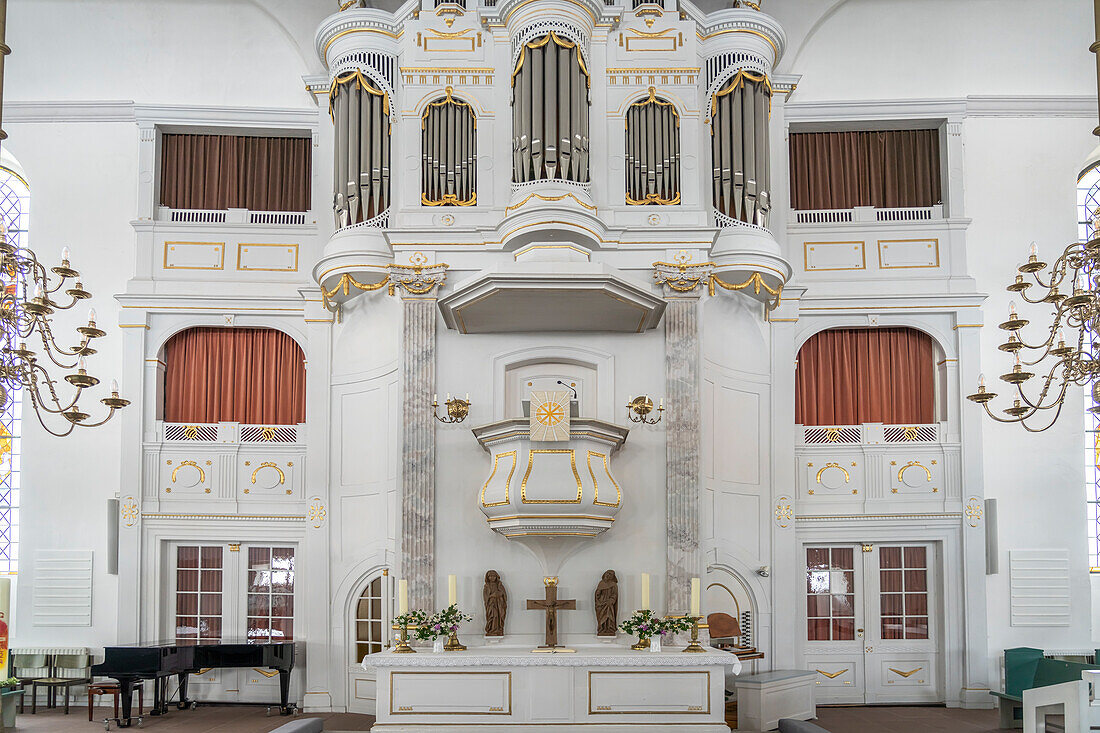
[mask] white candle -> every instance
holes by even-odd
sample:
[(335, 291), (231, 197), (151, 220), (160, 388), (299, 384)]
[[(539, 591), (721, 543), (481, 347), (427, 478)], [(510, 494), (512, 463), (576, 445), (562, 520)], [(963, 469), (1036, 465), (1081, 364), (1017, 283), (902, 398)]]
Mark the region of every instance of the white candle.
[(94, 308), (91, 308), (88, 313), (89, 323), (95, 323), (96, 319), (96, 312)]
[(450, 574), (448, 577), (448, 605), (454, 605), (457, 601), (457, 588), (456, 575)]
[(469, 393), (467, 392), (465, 396), (465, 402), (469, 403)]
[(398, 581), (398, 611), (399, 615), (405, 615), (408, 611), (408, 582), (405, 578)]
[(438, 400), (437, 397), (438, 397), (437, 393), (433, 393), (433, 404), (438, 404)]
[(115, 394), (119, 393), (118, 392), (118, 385), (117, 380), (112, 379), (111, 382), (111, 392)]
[(650, 575), (647, 573), (641, 573), (641, 610), (650, 610)]
[(44, 291), (41, 285), (36, 285), (34, 289), (34, 298), (42, 298), (44, 295)]
[(691, 585), (690, 608), (690, 615), (694, 617), (700, 617), (700, 578), (691, 578)]
[(86, 362), (84, 357), (80, 357), (78, 360), (78, 368), (81, 372), (86, 370)]
[(66, 262), (68, 262), (70, 258), (70, 250), (67, 246), (62, 248), (61, 255), (61, 259)]

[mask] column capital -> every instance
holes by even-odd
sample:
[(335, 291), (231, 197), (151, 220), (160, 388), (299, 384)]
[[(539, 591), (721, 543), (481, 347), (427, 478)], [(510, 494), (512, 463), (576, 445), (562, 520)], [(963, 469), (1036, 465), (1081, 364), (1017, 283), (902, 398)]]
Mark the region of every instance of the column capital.
[(437, 264), (393, 264), (389, 266), (389, 287), (391, 295), (395, 294), (395, 290), (399, 288), (403, 299), (420, 299), (435, 300), (438, 294), (436, 290), (445, 284), (448, 265), (443, 263)]
[(714, 264), (713, 262), (692, 263), (686, 262), (658, 262), (653, 263), (655, 282), (663, 287), (664, 294), (669, 297), (682, 298), (700, 298), (709, 282)]

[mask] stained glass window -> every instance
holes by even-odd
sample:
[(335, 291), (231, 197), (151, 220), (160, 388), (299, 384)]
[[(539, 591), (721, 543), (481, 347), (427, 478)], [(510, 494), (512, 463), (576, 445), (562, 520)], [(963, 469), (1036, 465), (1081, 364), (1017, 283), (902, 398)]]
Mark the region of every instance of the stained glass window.
[[(20, 457), (22, 391), (15, 389), (0, 414), (0, 574), (14, 574), (17, 570), (19, 535), (18, 513), (21, 466)], [(0, 219), (7, 231), (7, 241), (21, 247), (26, 246), (26, 242), (29, 220), (29, 189), (24, 179), (9, 168), (0, 166)], [(0, 273), (0, 286), (13, 287), (4, 273)]]
[[(1089, 556), (1090, 572), (1100, 573), (1100, 416), (1088, 411), (1092, 404), (1092, 387), (1087, 387), (1083, 390), (1084, 402), (1085, 457), (1086, 491), (1089, 522)], [(1079, 177), (1077, 189), (1078, 233), (1080, 241), (1088, 241), (1093, 233), (1092, 219), (1100, 207), (1100, 162), (1084, 170)]]

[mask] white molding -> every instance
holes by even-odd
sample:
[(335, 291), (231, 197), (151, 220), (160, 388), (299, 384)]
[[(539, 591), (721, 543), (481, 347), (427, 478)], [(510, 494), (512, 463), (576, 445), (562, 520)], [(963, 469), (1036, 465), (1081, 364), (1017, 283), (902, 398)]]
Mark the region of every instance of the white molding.
[(6, 101), (4, 105), (4, 119), (10, 123), (89, 123), (136, 122), (140, 125), (212, 125), (283, 129), (307, 129), (312, 132), (319, 126), (317, 107), (291, 108), (277, 108), (139, 104), (129, 100), (77, 100), (73, 101)]
[(808, 102), (790, 101), (785, 106), (785, 116), (789, 125), (796, 126), (806, 123), (821, 122), (909, 120), (947, 120), (956, 121), (970, 117), (1094, 117), (1098, 113), (1096, 96), (1082, 95), (978, 95), (961, 98), (936, 98), (881, 100), (845, 100)]

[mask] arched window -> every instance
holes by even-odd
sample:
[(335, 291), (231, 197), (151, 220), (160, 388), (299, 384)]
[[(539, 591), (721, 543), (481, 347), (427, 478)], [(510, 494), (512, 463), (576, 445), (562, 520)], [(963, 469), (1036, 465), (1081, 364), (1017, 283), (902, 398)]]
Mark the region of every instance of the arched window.
[(446, 96), (429, 103), (422, 116), (422, 204), (430, 206), (448, 205), (471, 206), (476, 204), (476, 118), (472, 105), (452, 96), (452, 89), (447, 87)]
[(802, 346), (797, 358), (795, 422), (802, 425), (857, 425), (870, 422), (898, 425), (915, 425), (935, 422), (936, 349), (931, 337), (915, 328), (833, 328), (816, 334)]
[(632, 205), (674, 205), (680, 203), (680, 125), (678, 113), (672, 103), (656, 96), (655, 87), (649, 87), (649, 98), (630, 105), (626, 118), (626, 203)]
[(355, 661), (359, 662), (367, 655), (382, 652), (387, 642), (387, 637), (385, 632), (386, 620), (384, 612), (384, 577), (379, 575), (368, 582), (356, 603), (355, 612)]
[[(1089, 556), (1090, 572), (1100, 573), (1100, 415), (1088, 411), (1093, 406), (1091, 388), (1086, 387), (1083, 391), (1084, 407), (1086, 486), (1086, 493), (1090, 523), (1089, 540)], [(1079, 175), (1077, 187), (1078, 231), (1079, 240), (1083, 242), (1089, 241), (1096, 231), (1093, 220), (1100, 208), (1100, 159), (1087, 166)]]
[(305, 421), (305, 365), (302, 350), (290, 336), (276, 329), (200, 327), (185, 330), (173, 336), (164, 347), (166, 369), (164, 411), (163, 418), (166, 422), (191, 424), (231, 422), (259, 425), (294, 425)]
[[(18, 569), (19, 523), (18, 516), (20, 481), (22, 389), (17, 389), (12, 392), (4, 410), (0, 414), (0, 574), (14, 574)], [(0, 165), (0, 221), (6, 229), (6, 241), (19, 247), (28, 247), (29, 203), (29, 188), (24, 178), (11, 166), (4, 151), (4, 161)], [(7, 278), (5, 273), (0, 273), (0, 281), (6, 289), (16, 287)]]
[(522, 48), (512, 75), (513, 146), (514, 156), (513, 182), (518, 183), (548, 179), (561, 179), (581, 183), (589, 183), (589, 96), (590, 76), (578, 44), (555, 32), (528, 41)]

